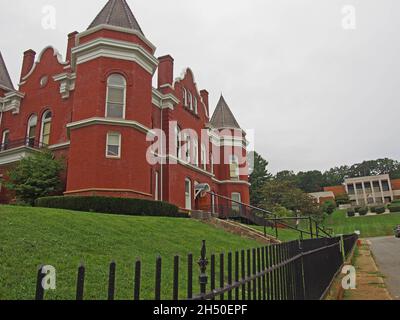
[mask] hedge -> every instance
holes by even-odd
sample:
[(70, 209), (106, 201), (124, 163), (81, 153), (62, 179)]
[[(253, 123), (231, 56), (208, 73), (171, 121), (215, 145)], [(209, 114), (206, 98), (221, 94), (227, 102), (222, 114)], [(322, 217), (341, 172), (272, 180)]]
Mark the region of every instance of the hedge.
[(375, 211), (373, 212), (376, 212), (378, 214), (382, 214), (386, 212), (386, 208), (383, 206), (377, 206), (376, 208), (375, 206)]
[(388, 210), (389, 209), (391, 213), (400, 213), (400, 204), (396, 203), (394, 204), (392, 204), (388, 206)]
[(366, 207), (361, 208), (358, 212), (361, 216), (363, 216), (367, 215), (368, 211), (368, 208)]
[(348, 217), (355, 217), (355, 213), (354, 209), (349, 209), (347, 212)]
[(121, 198), (104, 197), (94, 196), (68, 196), (62, 197), (46, 197), (35, 200), (35, 206), (39, 207), (63, 209), (70, 210), (87, 212), (139, 216), (154, 216), (171, 217), (188, 218), (188, 214), (180, 213), (177, 206), (164, 202), (145, 200), (141, 199)]

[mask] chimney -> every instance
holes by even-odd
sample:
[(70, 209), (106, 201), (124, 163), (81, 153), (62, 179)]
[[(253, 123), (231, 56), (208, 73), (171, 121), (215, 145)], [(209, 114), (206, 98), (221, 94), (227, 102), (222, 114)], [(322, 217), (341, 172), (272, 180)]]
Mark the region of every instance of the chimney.
[(159, 62), (158, 71), (158, 86), (159, 88), (164, 85), (167, 84), (173, 85), (173, 81), (174, 71), (173, 73), (174, 65), (174, 59), (169, 55), (165, 55), (167, 56), (160, 57), (158, 58)]
[(207, 109), (207, 113), (209, 114), (209, 95), (208, 91), (204, 89), (200, 91), (200, 94), (205, 105)]
[(22, 67), (21, 74), (21, 80), (29, 73), (33, 66), (35, 62), (35, 60), (36, 52), (30, 49), (24, 52), (24, 54)]
[(68, 35), (68, 43), (67, 47), (66, 60), (67, 62), (71, 62), (71, 51), (76, 45), (76, 36), (78, 33), (76, 30)]

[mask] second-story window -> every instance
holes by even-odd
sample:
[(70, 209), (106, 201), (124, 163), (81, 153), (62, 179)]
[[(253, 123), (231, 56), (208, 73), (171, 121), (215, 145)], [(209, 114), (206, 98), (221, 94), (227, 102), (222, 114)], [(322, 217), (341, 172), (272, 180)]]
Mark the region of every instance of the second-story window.
[(194, 111), (197, 115), (198, 113), (198, 101), (196, 97), (194, 97)]
[(1, 150), (2, 151), (4, 151), (8, 149), (9, 143), (9, 139), (10, 131), (8, 130), (7, 130), (3, 131), (2, 139)]
[(191, 110), (193, 110), (193, 97), (190, 91), (188, 93), (188, 101), (189, 99), (188, 104), (188, 108)]
[(32, 147), (34, 147), (36, 139), (37, 118), (37, 116), (36, 115), (32, 115), (29, 119), (28, 123), (27, 134), (27, 140), (26, 142), (27, 146)]
[(107, 134), (106, 153), (107, 158), (120, 158), (121, 156), (121, 134), (117, 132), (110, 132)]
[(203, 170), (207, 170), (207, 161), (206, 157), (207, 159), (206, 147), (203, 143), (201, 146), (201, 163)]
[(239, 161), (237, 156), (236, 155), (232, 155), (230, 158), (230, 176), (231, 180), (239, 180)]
[(106, 113), (106, 117), (110, 118), (125, 119), (126, 97), (126, 79), (121, 75), (117, 74), (113, 74), (108, 77), (107, 84), (107, 92)]
[(186, 89), (184, 87), (183, 90), (183, 106), (186, 107), (188, 106), (188, 94)]
[(43, 114), (42, 119), (41, 133), (41, 137), (40, 141), (42, 145), (47, 146), (48, 146), (50, 141), (51, 125), (52, 117), (52, 113), (51, 111), (47, 111)]
[(193, 154), (194, 159), (193, 163), (195, 166), (199, 166), (199, 147), (197, 139), (194, 139), (194, 156)]

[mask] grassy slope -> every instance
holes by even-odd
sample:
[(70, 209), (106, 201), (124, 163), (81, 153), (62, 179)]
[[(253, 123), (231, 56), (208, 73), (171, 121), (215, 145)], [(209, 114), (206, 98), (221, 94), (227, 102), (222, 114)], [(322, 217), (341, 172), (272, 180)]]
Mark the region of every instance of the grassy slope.
[[(163, 269), (162, 298), (171, 298), (172, 266), (173, 255), (181, 254), (180, 291), (184, 294), (186, 290), (186, 254), (193, 252), (196, 272), (202, 239), (207, 240), (209, 254), (232, 250), (245, 249), (260, 246), (257, 242), (241, 238), (196, 221), (185, 219), (116, 216), (48, 209), (0, 206), (0, 299), (30, 299), (34, 298), (36, 271), (40, 264), (53, 265), (57, 271), (57, 291), (47, 293), (46, 299), (74, 299), (77, 268), (80, 262), (85, 262), (86, 268), (85, 299), (105, 299), (107, 295), (107, 285), (108, 267), (111, 260), (117, 261), (117, 280), (116, 299), (131, 299), (133, 290), (133, 268), (136, 257), (141, 257), (143, 264), (143, 275), (142, 298), (154, 298), (154, 284), (155, 259), (158, 254), (163, 257)], [(194, 284), (197, 285), (197, 273), (194, 273)]]
[(346, 211), (339, 210), (334, 213), (331, 217), (327, 218), (326, 222), (326, 226), (332, 228), (336, 234), (347, 234), (352, 233), (357, 230), (361, 231), (361, 237), (368, 237), (389, 236), (394, 234), (393, 230), (396, 226), (400, 224), (400, 213), (388, 214), (373, 216), (357, 217), (347, 218)]

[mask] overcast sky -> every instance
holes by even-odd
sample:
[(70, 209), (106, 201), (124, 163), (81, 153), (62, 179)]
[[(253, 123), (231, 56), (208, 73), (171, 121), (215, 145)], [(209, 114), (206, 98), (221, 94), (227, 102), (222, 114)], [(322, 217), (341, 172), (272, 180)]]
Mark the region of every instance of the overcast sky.
[[(350, 164), (364, 160), (385, 157), (400, 159), (399, 137), (400, 129), (400, 18), (400, 1), (396, 0), (146, 0), (127, 0), (146, 36), (157, 48), (156, 56), (171, 54), (175, 59), (175, 76), (180, 75), (183, 68), (190, 66), (195, 74), (199, 88), (209, 90), (212, 111), (222, 91), (242, 127), (246, 129), (254, 129), (256, 150), (270, 162), (270, 170), (274, 172), (281, 170), (325, 170), (337, 165)], [(84, 31), (104, 5), (107, 0), (1, 0), (0, 5), (0, 47), (15, 85), (19, 77), (23, 50), (31, 48), (39, 53), (46, 45), (54, 45), (65, 58), (66, 37), (71, 31)], [(45, 30), (42, 26), (43, 8), (46, 4), (56, 7), (56, 30)], [(352, 25), (347, 13), (341, 12), (346, 5), (354, 6), (356, 15), (355, 29), (344, 28)]]

